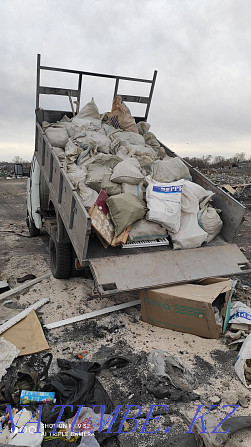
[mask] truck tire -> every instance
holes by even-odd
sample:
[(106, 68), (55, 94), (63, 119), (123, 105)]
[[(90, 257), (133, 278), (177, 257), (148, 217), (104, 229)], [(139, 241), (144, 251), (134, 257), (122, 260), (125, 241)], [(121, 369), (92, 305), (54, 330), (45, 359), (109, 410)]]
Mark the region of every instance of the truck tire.
[(56, 232), (52, 232), (49, 243), (49, 247), (50, 265), (53, 276), (57, 279), (67, 279), (71, 276), (72, 266), (72, 250), (71, 243), (64, 243), (56, 241)]
[(34, 223), (31, 219), (27, 211), (27, 215), (26, 222), (30, 236), (31, 237), (35, 237), (40, 235), (40, 229), (37, 228)]

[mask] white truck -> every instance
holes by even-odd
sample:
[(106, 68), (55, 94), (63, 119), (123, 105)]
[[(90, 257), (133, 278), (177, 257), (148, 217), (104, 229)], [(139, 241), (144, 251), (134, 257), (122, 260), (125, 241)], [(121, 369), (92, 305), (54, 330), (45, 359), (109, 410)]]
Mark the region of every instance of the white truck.
[[(82, 79), (87, 76), (114, 79), (114, 96), (119, 94), (125, 102), (135, 102), (145, 104), (145, 116), (135, 117), (136, 122), (147, 120), (157, 74), (156, 70), (152, 79), (141, 79), (51, 67), (41, 65), (41, 59), (39, 54), (37, 60), (36, 125), (35, 150), (31, 166), (27, 189), (27, 224), (31, 236), (39, 236), (41, 230), (44, 229), (50, 234), (49, 249), (51, 269), (55, 278), (67, 278), (79, 272), (84, 275), (91, 271), (97, 289), (101, 295), (140, 289), (157, 287), (202, 279), (207, 277), (239, 275), (250, 271), (248, 261), (237, 246), (231, 243), (244, 217), (245, 207), (228, 194), (214, 184), (196, 169), (188, 164), (193, 181), (214, 192), (213, 205), (222, 210), (223, 227), (220, 235), (208, 245), (200, 248), (174, 251), (166, 246), (140, 247), (124, 250), (120, 247), (104, 248), (97, 237), (91, 232), (91, 219), (80, 198), (54, 152), (42, 128), (43, 120), (53, 124), (65, 115), (71, 118), (74, 111), (45, 110), (39, 107), (40, 95), (63, 95), (75, 98), (80, 103)], [(42, 86), (40, 82), (41, 71), (50, 71), (75, 74), (77, 78), (77, 89), (59, 88)], [(149, 87), (149, 96), (122, 95), (119, 84), (121, 80), (135, 83), (147, 83)], [(173, 157), (177, 155), (161, 143), (168, 155)]]

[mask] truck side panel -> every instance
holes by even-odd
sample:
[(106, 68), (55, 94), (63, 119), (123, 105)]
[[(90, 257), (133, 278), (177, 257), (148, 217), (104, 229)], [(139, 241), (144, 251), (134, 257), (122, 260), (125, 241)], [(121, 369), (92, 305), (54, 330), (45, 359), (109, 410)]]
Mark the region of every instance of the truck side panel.
[(58, 159), (54, 153), (51, 146), (42, 130), (41, 126), (37, 122), (36, 127), (36, 144), (35, 153), (41, 169), (41, 173), (50, 191), (49, 199), (53, 204), (56, 214), (59, 213), (67, 232), (79, 261), (81, 262), (86, 259), (89, 237), (91, 230), (90, 216), (88, 214), (79, 197), (60, 164)]

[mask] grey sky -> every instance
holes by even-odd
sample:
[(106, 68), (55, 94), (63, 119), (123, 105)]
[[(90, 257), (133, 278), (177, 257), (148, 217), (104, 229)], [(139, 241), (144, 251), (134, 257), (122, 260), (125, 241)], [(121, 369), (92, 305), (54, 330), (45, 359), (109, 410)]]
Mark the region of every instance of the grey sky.
[[(250, 119), (251, 89), (250, 83), (251, 75), (251, 29), (250, 25), (251, 9), (250, 0), (94, 0), (41, 0), (37, 2), (30, 0), (0, 0), (0, 49), (1, 53), (0, 76), (0, 160), (10, 161), (16, 154), (29, 160), (32, 156), (34, 144), (34, 121), (36, 66), (36, 53), (42, 53), (42, 64), (60, 67), (146, 78), (152, 78), (154, 69), (158, 70), (156, 86), (148, 120), (156, 136), (180, 155), (222, 154), (226, 156), (243, 151), (250, 157), (251, 153)], [(88, 81), (83, 87), (82, 107), (93, 95), (101, 113), (111, 108), (113, 81)], [(76, 87), (76, 80), (70, 76), (51, 78), (49, 73), (43, 80), (48, 85)], [(69, 105), (65, 98), (50, 99), (45, 106)], [(124, 93), (144, 94), (144, 91), (136, 91), (125, 87)]]

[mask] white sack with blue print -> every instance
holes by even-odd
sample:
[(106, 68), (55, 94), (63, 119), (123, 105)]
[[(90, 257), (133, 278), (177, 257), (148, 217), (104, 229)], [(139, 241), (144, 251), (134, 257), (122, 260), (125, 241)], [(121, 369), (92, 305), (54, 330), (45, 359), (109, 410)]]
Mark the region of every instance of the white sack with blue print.
[(240, 301), (234, 301), (236, 302), (232, 302), (230, 316), (229, 323), (234, 324), (246, 324), (251, 325), (251, 308), (244, 303)]
[(161, 183), (153, 180), (149, 177), (147, 177), (148, 186), (146, 190), (146, 194), (147, 206), (149, 210), (146, 215), (146, 219), (150, 221), (156, 222), (164, 226), (168, 230), (174, 233), (178, 232), (180, 228), (181, 208), (181, 197), (184, 180), (182, 179), (178, 181), (170, 183)]
[(192, 183), (185, 180), (182, 190), (181, 201), (181, 217), (180, 230), (175, 234), (171, 232), (168, 234), (171, 236), (174, 250), (179, 249), (187, 249), (200, 247), (207, 239), (208, 235), (198, 224), (197, 214), (199, 210), (199, 201), (197, 197), (193, 194), (191, 187)]

